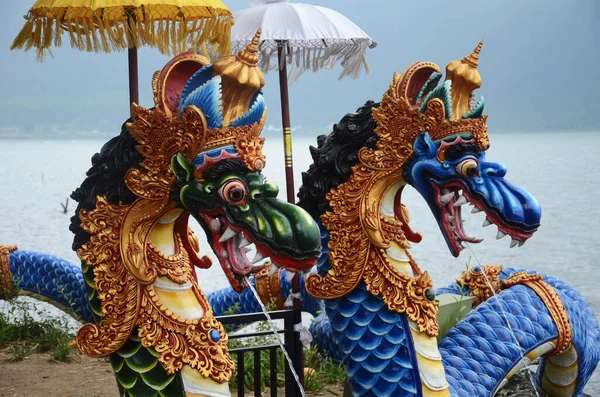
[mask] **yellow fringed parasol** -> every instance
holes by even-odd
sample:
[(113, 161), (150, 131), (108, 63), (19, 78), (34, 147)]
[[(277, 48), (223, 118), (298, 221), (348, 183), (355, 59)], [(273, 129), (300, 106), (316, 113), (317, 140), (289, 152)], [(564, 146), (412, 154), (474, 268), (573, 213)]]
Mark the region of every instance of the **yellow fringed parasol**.
[(51, 46), (61, 47), (63, 33), (68, 33), (72, 47), (90, 52), (109, 52), (129, 50), (130, 101), (138, 103), (137, 86), (137, 48), (144, 46), (156, 47), (163, 54), (172, 56), (187, 50), (203, 47), (206, 42), (218, 48), (220, 53), (230, 53), (230, 32), (233, 21), (230, 11), (221, 0), (37, 0), (25, 17), (26, 22), (12, 44), (11, 49), (36, 50), (38, 60), (42, 62), (47, 54), (52, 55)]

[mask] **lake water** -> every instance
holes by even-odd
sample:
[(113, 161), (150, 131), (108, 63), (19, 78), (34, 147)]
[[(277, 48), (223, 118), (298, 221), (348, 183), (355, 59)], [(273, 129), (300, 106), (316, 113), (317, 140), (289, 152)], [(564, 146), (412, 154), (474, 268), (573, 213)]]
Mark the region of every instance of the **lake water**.
[[(600, 178), (597, 168), (598, 155), (594, 149), (600, 146), (600, 133), (512, 133), (492, 135), (488, 159), (503, 162), (508, 168), (507, 179), (531, 192), (541, 204), (543, 212), (541, 229), (522, 247), (509, 249), (509, 238), (495, 240), (496, 227), (481, 228), (484, 214), (466, 214), (465, 229), (469, 235), (485, 238), (481, 244), (471, 246), (476, 258), (466, 251), (458, 258), (451, 257), (434, 219), (424, 201), (413, 189), (402, 195), (410, 211), (412, 229), (424, 233), (423, 242), (414, 245), (413, 253), (421, 268), (428, 270), (436, 287), (452, 282), (464, 269), (468, 261), (534, 269), (560, 278), (578, 289), (596, 312), (600, 315), (599, 258)], [(63, 213), (61, 204), (82, 181), (89, 166), (91, 156), (100, 149), (105, 140), (65, 141), (0, 140), (0, 244), (17, 244), (19, 248), (40, 251), (60, 256), (74, 263), (79, 261), (71, 249), (72, 235), (67, 226), (76, 204), (70, 199), (68, 215)], [(285, 199), (285, 179), (283, 169), (283, 150), (280, 138), (268, 138), (264, 151), (267, 156), (267, 166), (264, 171), (270, 181), (280, 185), (280, 198)], [(296, 187), (301, 183), (300, 174), (312, 163), (307, 146), (316, 144), (316, 135), (298, 134), (294, 138), (294, 160)], [(198, 273), (200, 285), (207, 292), (226, 287), (229, 283), (217, 265)], [(596, 372), (586, 391), (590, 395), (600, 395), (600, 370)], [(212, 255), (200, 227), (195, 227), (204, 251)]]

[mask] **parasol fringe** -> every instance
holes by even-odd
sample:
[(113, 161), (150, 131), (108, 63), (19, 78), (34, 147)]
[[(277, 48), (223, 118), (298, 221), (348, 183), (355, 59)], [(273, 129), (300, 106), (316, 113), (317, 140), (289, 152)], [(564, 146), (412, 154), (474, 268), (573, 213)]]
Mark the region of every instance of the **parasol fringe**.
[[(371, 39), (361, 39), (351, 41), (343, 40), (336, 41), (332, 40), (313, 42), (288, 42), (287, 51), (283, 51), (280, 60), (277, 55), (277, 40), (271, 40), (263, 41), (260, 46), (259, 67), (264, 72), (278, 70), (281, 62), (285, 61), (288, 66), (288, 83), (292, 84), (307, 70), (317, 71), (321, 69), (332, 69), (339, 63), (343, 67), (338, 79), (348, 77), (355, 79), (359, 77), (363, 69), (367, 75), (371, 73), (366, 54)], [(236, 52), (248, 45), (249, 41), (236, 42), (231, 52)]]
[(56, 18), (55, 20), (54, 33), (54, 44), (57, 48), (58, 47), (62, 45), (62, 36), (63, 30), (60, 25), (60, 18)]
[(85, 48), (88, 52), (92, 52), (94, 48), (92, 34), (93, 36), (93, 31), (89, 25), (87, 20), (83, 20), (82, 23), (82, 27), (83, 37), (81, 37), (85, 39)]
[(140, 9), (136, 9), (126, 15), (113, 12), (96, 10), (91, 16), (78, 15), (65, 7), (32, 9), (26, 18), (26, 22), (13, 41), (10, 49), (27, 51), (35, 48), (38, 61), (42, 62), (47, 54), (52, 56), (51, 47), (58, 47), (62, 45), (62, 34), (68, 32), (70, 44), (73, 48), (90, 52), (108, 52), (122, 51), (130, 47), (155, 46), (162, 53), (169, 56), (185, 51), (190, 47), (197, 49), (205, 42), (209, 43), (221, 53), (230, 53), (230, 34), (233, 21), (231, 15), (219, 15), (217, 11), (209, 8), (204, 11), (205, 15), (192, 18), (185, 17), (198, 10), (186, 11), (185, 7), (173, 18), (146, 14)]

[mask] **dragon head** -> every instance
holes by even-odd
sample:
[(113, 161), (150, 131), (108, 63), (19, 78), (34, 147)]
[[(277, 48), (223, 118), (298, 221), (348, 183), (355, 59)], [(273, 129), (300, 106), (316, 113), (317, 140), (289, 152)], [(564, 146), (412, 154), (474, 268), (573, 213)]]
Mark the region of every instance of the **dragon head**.
[[(261, 151), (265, 139), (260, 137), (266, 116), (266, 108), (261, 89), (265, 81), (257, 65), (259, 32), (247, 48), (234, 55), (219, 58), (212, 64), (206, 64), (200, 56), (188, 53), (176, 57), (155, 76), (155, 96), (157, 111), (171, 117), (171, 130), (178, 130), (183, 140), (177, 145), (166, 146), (177, 151), (166, 150), (163, 142), (164, 161), (169, 160), (169, 172), (172, 182), (169, 196), (176, 206), (193, 216), (203, 228), (210, 244), (233, 288), (239, 292), (246, 286), (245, 276), (263, 269), (257, 262), (269, 256), (273, 264), (294, 271), (306, 271), (314, 265), (320, 253), (320, 239), (318, 227), (312, 218), (301, 208), (278, 199), (278, 186), (267, 182), (261, 171), (265, 165), (265, 158)], [(146, 118), (138, 112), (141, 117), (134, 116), (130, 130), (141, 137), (148, 126), (140, 121)], [(251, 260), (246, 255), (253, 243), (257, 252)], [(162, 123), (153, 123), (152, 128), (163, 128)]]
[(486, 160), (486, 154), (489, 144), (487, 133), (486, 116), (482, 116), (485, 100), (474, 101), (472, 92), (482, 84), (477, 68), (481, 42), (473, 53), (449, 64), (446, 68), (446, 82), (439, 84), (441, 73), (431, 64), (418, 63), (407, 70), (400, 80), (401, 94), (410, 107), (419, 110), (419, 115), (428, 127), (419, 131), (412, 141), (412, 154), (404, 167), (404, 177), (426, 200), (437, 221), (452, 254), (456, 257), (464, 247), (463, 242), (478, 243), (483, 240), (467, 236), (463, 226), (463, 206), (469, 203), (473, 205), (471, 213), (484, 212), (486, 216), (483, 226), (494, 224), (498, 227), (497, 239), (507, 235), (511, 237), (510, 247), (521, 246), (540, 226), (541, 208), (532, 195), (504, 179), (508, 169), (502, 164)]

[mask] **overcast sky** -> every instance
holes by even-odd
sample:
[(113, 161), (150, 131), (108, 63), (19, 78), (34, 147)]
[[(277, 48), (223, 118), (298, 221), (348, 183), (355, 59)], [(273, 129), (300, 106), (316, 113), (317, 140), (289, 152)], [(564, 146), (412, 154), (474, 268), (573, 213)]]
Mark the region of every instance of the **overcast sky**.
[[(600, 130), (600, 51), (600, 0), (454, 0), (409, 1), (389, 0), (342, 0), (316, 1), (309, 2), (333, 8), (347, 16), (371, 36), (379, 45), (367, 54), (373, 72), (356, 80), (337, 80), (339, 69), (304, 74), (290, 89), (292, 124), (310, 132), (324, 132), (345, 114), (356, 109), (367, 99), (380, 100), (395, 70), (400, 72), (415, 61), (432, 61), (443, 67), (449, 62), (471, 52), (481, 38), (485, 40), (479, 68), (484, 83), (478, 93), (486, 98), (486, 110), (491, 128), (502, 131)], [(22, 17), (35, 0), (3, 1), (0, 31), (0, 132), (17, 131), (117, 132), (128, 114), (127, 53), (99, 54), (80, 52), (70, 48), (67, 36), (63, 47), (54, 51), (56, 57), (41, 64), (36, 61), (34, 52), (9, 51), (10, 44), (24, 22)], [(161, 68), (169, 60), (153, 48), (140, 50), (140, 103), (145, 106), (153, 106), (150, 83), (153, 72)], [(265, 93), (269, 109), (268, 123), (274, 129), (280, 125), (279, 90), (276, 72), (266, 75)], [(249, 0), (224, 0), (233, 11), (247, 7)]]

